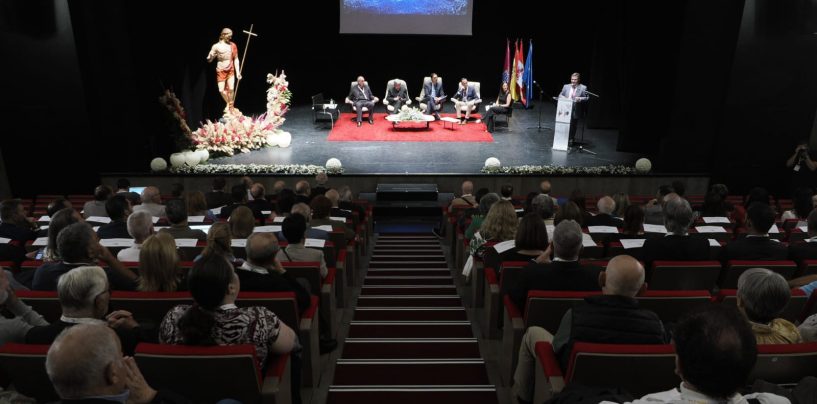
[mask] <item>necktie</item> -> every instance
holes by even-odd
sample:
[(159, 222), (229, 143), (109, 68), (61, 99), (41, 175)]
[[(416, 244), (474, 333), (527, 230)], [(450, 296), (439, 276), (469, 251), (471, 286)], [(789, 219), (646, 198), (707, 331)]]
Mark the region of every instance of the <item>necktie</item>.
[(570, 97), (572, 99), (576, 98), (575, 97), (576, 88), (574, 87), (571, 88)]

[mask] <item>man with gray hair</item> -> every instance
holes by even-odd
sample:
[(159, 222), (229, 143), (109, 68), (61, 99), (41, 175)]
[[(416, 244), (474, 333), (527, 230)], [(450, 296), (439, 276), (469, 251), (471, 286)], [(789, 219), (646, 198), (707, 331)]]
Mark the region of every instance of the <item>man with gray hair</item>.
[[(532, 290), (598, 291), (600, 267), (580, 265), (579, 258), (582, 247), (583, 234), (578, 223), (572, 220), (564, 220), (555, 227), (552, 238), (552, 243), (543, 254), (538, 257), (521, 272), (518, 282), (509, 291), (510, 297), (520, 310), (524, 310), (528, 292)], [(551, 262), (550, 256), (552, 252), (555, 257)]]
[(289, 274), (275, 258), (280, 249), (276, 237), (271, 233), (253, 233), (247, 238), (245, 248), (248, 259), (236, 271), (243, 291), (275, 292), (294, 292), (300, 311), (306, 310), (311, 302), (310, 293)]
[(172, 393), (156, 391), (148, 385), (132, 357), (124, 357), (121, 346), (112, 330), (101, 324), (80, 324), (63, 331), (49, 348), (45, 363), (46, 371), (57, 393), (64, 402), (125, 402), (138, 404), (155, 403), (180, 403), (188, 401)]
[[(295, 203), (290, 210), (290, 215), (299, 214), (305, 218), (307, 226), (305, 238), (314, 239), (329, 240), (329, 232), (319, 229), (314, 229), (309, 227), (309, 223), (312, 216), (312, 211), (309, 205), (305, 203)], [(284, 241), (288, 241), (284, 235), (283, 230), (275, 233), (276, 239)]]
[(65, 329), (78, 324), (106, 324), (116, 331), (126, 352), (132, 355), (140, 338), (140, 328), (130, 312), (118, 310), (108, 314), (110, 295), (110, 289), (107, 277), (103, 269), (97, 266), (84, 266), (73, 269), (60, 277), (57, 287), (57, 292), (62, 310), (61, 319), (49, 325), (33, 327), (26, 335), (26, 344), (50, 344)]
[(108, 249), (100, 244), (96, 234), (86, 222), (78, 222), (70, 225), (62, 229), (57, 236), (57, 252), (62, 261), (48, 262), (37, 268), (32, 281), (32, 290), (56, 290), (58, 278), (78, 267), (96, 265), (98, 259), (103, 261), (109, 269), (108, 273), (109, 279), (115, 290), (134, 290), (137, 277), (135, 273), (127, 268), (118, 260), (112, 254)]
[(133, 212), (145, 211), (156, 217), (165, 217), (165, 207), (161, 203), (161, 195), (159, 189), (154, 186), (148, 186), (141, 193), (142, 204), (133, 207)]
[(127, 223), (127, 229), (129, 234), (134, 240), (133, 246), (120, 250), (117, 255), (117, 260), (124, 262), (138, 262), (142, 243), (151, 235), (154, 234), (154, 229), (151, 214), (145, 211), (132, 213), (128, 218)]
[(598, 199), (597, 206), (598, 214), (589, 217), (585, 224), (587, 226), (609, 226), (618, 228), (623, 227), (623, 220), (613, 217), (612, 214), (615, 210), (616, 206), (615, 202), (612, 197), (606, 195)]
[(651, 268), (652, 262), (658, 260), (681, 260), (689, 261), (710, 259), (709, 243), (706, 238), (698, 236), (690, 236), (687, 231), (693, 220), (693, 212), (688, 201), (677, 196), (668, 198), (663, 208), (664, 216), (664, 223), (667, 230), (666, 236), (659, 238), (648, 238), (643, 245), (643, 256), (647, 269)]
[(545, 194), (539, 194), (534, 197), (531, 201), (531, 211), (540, 215), (543, 219), (546, 225), (553, 225), (554, 207), (555, 206), (553, 198)]
[(737, 292), (737, 305), (739, 309), (746, 317), (759, 344), (786, 344), (803, 342), (796, 326), (787, 320), (778, 317), (783, 311), (791, 298), (791, 292), (786, 280), (779, 274), (764, 268), (751, 268), (742, 273), (738, 279)]
[(541, 341), (550, 342), (564, 369), (567, 364), (574, 341), (605, 343), (640, 344), (663, 344), (668, 342), (668, 336), (661, 321), (654, 312), (639, 308), (635, 296), (645, 289), (645, 272), (643, 266), (634, 258), (628, 255), (619, 255), (610, 260), (606, 272), (599, 272), (597, 280), (604, 294), (586, 297), (583, 304), (568, 310), (563, 316), (555, 337), (541, 327), (529, 327), (524, 336), (520, 347), (518, 364), (514, 374), (514, 390), (520, 403), (531, 402), (534, 390), (535, 344)]

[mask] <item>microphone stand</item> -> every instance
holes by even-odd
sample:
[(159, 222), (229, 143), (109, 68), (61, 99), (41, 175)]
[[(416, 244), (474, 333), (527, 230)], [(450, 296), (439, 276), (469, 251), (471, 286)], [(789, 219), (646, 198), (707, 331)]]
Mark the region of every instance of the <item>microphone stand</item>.
[[(544, 106), (543, 101), (543, 90), (541, 86), (536, 82), (533, 83), (538, 88), (539, 92), (539, 98), (538, 103), (539, 101), (538, 109), (539, 107), (538, 119), (538, 123), (536, 128), (537, 132), (543, 130), (543, 129), (548, 130), (552, 130), (552, 128), (544, 127), (543, 128), (541, 119), (542, 115), (542, 111)], [(526, 129), (534, 129), (534, 127), (530, 127)]]
[[(595, 155), (597, 155), (597, 153), (584, 147), (585, 143), (584, 142), (584, 133), (586, 126), (587, 113), (585, 105), (581, 105), (582, 111), (583, 112), (582, 117), (581, 140), (577, 142), (574, 142), (578, 144), (575, 150), (580, 153), (583, 152)], [(600, 98), (600, 96), (587, 90), (584, 91), (589, 95)], [(588, 99), (583, 102), (587, 102), (591, 101), (589, 96)]]

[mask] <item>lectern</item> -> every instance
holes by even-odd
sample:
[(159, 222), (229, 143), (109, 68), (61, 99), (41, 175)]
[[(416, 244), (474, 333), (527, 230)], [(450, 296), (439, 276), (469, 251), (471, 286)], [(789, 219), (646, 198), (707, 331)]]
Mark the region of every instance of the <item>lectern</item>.
[(569, 138), (575, 101), (569, 98), (560, 97), (557, 104), (555, 122), (553, 145), (552, 150), (568, 151)]

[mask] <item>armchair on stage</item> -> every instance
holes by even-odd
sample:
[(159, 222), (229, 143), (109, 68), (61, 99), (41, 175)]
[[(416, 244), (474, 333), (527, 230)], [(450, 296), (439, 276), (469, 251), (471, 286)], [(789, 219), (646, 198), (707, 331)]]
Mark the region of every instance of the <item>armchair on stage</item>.
[[(474, 112), (479, 112), (479, 106), (482, 101), (480, 93), (480, 82), (467, 82), (469, 89), (473, 89), (477, 97), (469, 103), (458, 103), (459, 99), (454, 97), (450, 100), (455, 103), (455, 110), (459, 104), (460, 112), (465, 112), (469, 114), (469, 115)], [(456, 96), (462, 92), (462, 83), (458, 83)]]
[(318, 122), (320, 117), (328, 118), (333, 128), (334, 122), (339, 118), (339, 112), (337, 106), (334, 102), (327, 103), (323, 96), (323, 92), (312, 96), (312, 101), (313, 119), (314, 123)]
[[(431, 84), (431, 77), (425, 76), (423, 81), (423, 85), (420, 92), (419, 96), (414, 99), (419, 102), (419, 106), (420, 110), (426, 112), (427, 108), (425, 89), (426, 85)], [(446, 97), (444, 97), (440, 104), (435, 105), (435, 112), (442, 112), (444, 102)], [(443, 80), (441, 76), (438, 76), (438, 83), (440, 83), (440, 87), (441, 89), (443, 84), (442, 82)]]
[(395, 104), (394, 100), (389, 99), (389, 95), (390, 91), (394, 88), (394, 83), (399, 82), (402, 90), (404, 88), (406, 96), (406, 100), (402, 105), (411, 105), (412, 102), (408, 94), (405, 80), (399, 79), (393, 79), (388, 81), (385, 96), (384, 94), (383, 103), (389, 112), (397, 112), (395, 108)]
[[(352, 100), (350, 100), (348, 96), (345, 99), (345, 103), (350, 105), (352, 112), (357, 112), (356, 106)], [(349, 93), (351, 93), (353, 88), (357, 86), (357, 82), (353, 81), (350, 85), (350, 89)], [(366, 107), (363, 107), (362, 110), (363, 112), (367, 112), (370, 110)], [(375, 104), (378, 100), (377, 97), (373, 97), (373, 101)], [(364, 84), (367, 88), (369, 86), (367, 81), (365, 81)]]

